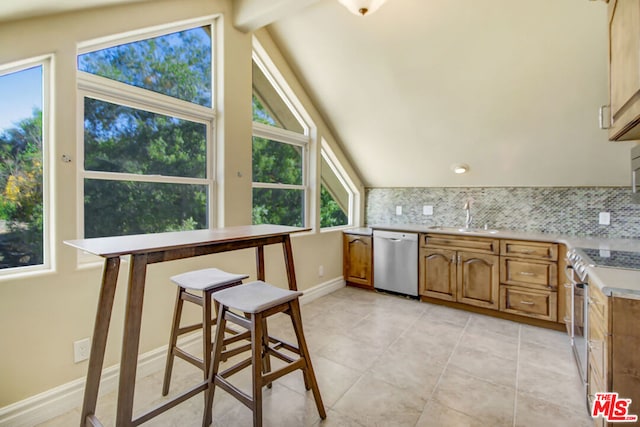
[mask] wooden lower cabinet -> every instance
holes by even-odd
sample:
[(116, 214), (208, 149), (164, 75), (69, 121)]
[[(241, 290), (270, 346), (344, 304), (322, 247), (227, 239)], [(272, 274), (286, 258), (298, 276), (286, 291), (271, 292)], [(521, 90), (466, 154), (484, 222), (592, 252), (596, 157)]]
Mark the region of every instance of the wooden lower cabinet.
[(430, 248), (420, 248), (419, 281), (419, 290), (421, 295), (449, 301), (455, 301), (457, 285), (456, 257), (457, 253), (453, 250)]
[(475, 253), (466, 251), (458, 251), (446, 249), (421, 247), (420, 252), (420, 268), (419, 287), (421, 295), (448, 301), (454, 301), (485, 308), (498, 309), (499, 301), (498, 297), (499, 287), (499, 257), (495, 255)]
[[(587, 369), (588, 377), (587, 393), (590, 404), (595, 400), (596, 393), (609, 392), (617, 392), (620, 399), (631, 399), (629, 414), (640, 416), (640, 351), (640, 330), (637, 324), (640, 314), (640, 300), (615, 296), (606, 298), (595, 283), (589, 282), (588, 321), (588, 365)], [(615, 425), (618, 423), (608, 423), (601, 417), (596, 417), (593, 425), (600, 426)], [(624, 423), (624, 425), (640, 426), (640, 420), (634, 423)]]
[(501, 285), (500, 290), (500, 310), (506, 312), (551, 321), (557, 321), (557, 293), (549, 291), (533, 289), (522, 288), (515, 286)]
[(364, 235), (343, 233), (343, 273), (345, 282), (349, 285), (373, 289), (373, 256), (372, 237)]

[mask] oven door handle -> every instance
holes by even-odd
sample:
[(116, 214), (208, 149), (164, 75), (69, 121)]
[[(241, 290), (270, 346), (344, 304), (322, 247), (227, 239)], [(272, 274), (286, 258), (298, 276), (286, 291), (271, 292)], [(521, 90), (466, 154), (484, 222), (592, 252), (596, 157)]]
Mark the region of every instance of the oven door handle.
[[(574, 269), (571, 265), (567, 265), (565, 268), (565, 275), (566, 277), (572, 284), (575, 283), (574, 278)], [(571, 273), (570, 271), (571, 269)]]

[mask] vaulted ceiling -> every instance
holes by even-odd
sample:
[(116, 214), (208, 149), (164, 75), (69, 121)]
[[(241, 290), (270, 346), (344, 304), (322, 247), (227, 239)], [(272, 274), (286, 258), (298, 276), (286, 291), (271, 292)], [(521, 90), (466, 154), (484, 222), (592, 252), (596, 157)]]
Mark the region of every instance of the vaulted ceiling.
[[(628, 144), (607, 143), (606, 132), (597, 128), (597, 107), (607, 103), (607, 68), (606, 3), (574, 0), (389, 0), (375, 13), (363, 18), (349, 13), (337, 0), (233, 0), (236, 7), (234, 22), (245, 31), (266, 25), (288, 62), (322, 114), (367, 186), (532, 186), (626, 185), (628, 178)], [(76, 9), (145, 0), (5, 0), (0, 3), (0, 21)], [(460, 176), (452, 174), (449, 166), (459, 162), (470, 164), (470, 172)]]

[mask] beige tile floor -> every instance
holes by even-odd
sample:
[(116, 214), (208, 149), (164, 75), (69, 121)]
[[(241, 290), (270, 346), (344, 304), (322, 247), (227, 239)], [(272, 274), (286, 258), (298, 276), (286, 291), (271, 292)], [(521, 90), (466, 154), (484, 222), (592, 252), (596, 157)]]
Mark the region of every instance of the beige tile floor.
[[(328, 416), (323, 422), (319, 418), (311, 393), (305, 391), (300, 370), (277, 380), (272, 389), (264, 391), (264, 425), (269, 426), (448, 426), (550, 426), (575, 427), (592, 425), (585, 406), (577, 371), (566, 334), (398, 297), (350, 288), (345, 288), (302, 306), (305, 331)], [(214, 402), (214, 426), (251, 426), (251, 411), (218, 388)], [(196, 396), (146, 424), (150, 426), (201, 426), (203, 398)], [(162, 371), (141, 379), (137, 384), (135, 406), (144, 409), (163, 400), (161, 396)], [(178, 359), (172, 384), (172, 393), (198, 381), (201, 373)], [(114, 425), (115, 391), (100, 398), (96, 415), (107, 425)], [(62, 427), (79, 425), (79, 408), (40, 425), (44, 427)], [(270, 333), (286, 339), (293, 339), (287, 316), (270, 319)], [(238, 375), (238, 385), (248, 391), (250, 377), (244, 372)]]

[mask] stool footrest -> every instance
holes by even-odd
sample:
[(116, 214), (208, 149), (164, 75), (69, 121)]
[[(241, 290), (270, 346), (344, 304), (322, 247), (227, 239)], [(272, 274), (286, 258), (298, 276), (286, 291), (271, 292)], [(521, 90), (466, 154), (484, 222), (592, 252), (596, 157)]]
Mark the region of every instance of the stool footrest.
[(217, 374), (223, 378), (226, 378), (242, 370), (251, 365), (252, 361), (250, 357), (234, 365), (219, 373)]
[(273, 348), (270, 347), (266, 349), (268, 353), (284, 361), (284, 362), (291, 363), (295, 361), (297, 359), (294, 359), (285, 354), (280, 352)]
[(178, 336), (182, 335), (186, 333), (202, 329), (202, 324), (200, 323), (198, 324), (194, 324), (178, 328), (176, 334)]
[(204, 369), (204, 364), (203, 360), (192, 355), (177, 347), (175, 348), (174, 349), (174, 356), (178, 357), (184, 360), (201, 369)]
[(161, 404), (150, 410), (132, 421), (132, 425), (135, 426), (142, 424), (164, 412), (174, 407), (184, 401), (194, 396), (207, 389), (209, 383), (205, 381), (183, 392), (171, 400)]
[(184, 291), (183, 291), (181, 295), (181, 299), (188, 301), (197, 305), (202, 306), (203, 302), (203, 298), (200, 296), (191, 294), (191, 293)]
[(305, 359), (299, 359), (275, 371), (263, 374), (262, 379), (263, 384), (268, 384), (281, 377), (295, 370), (305, 368)]
[(287, 342), (278, 338), (275, 338), (270, 336), (268, 341), (276, 345), (274, 347), (275, 349), (282, 347), (297, 354), (301, 354), (299, 348), (294, 345)]
[(238, 399), (242, 403), (249, 408), (252, 409), (253, 405), (253, 401), (250, 396), (245, 393), (241, 390), (229, 382), (217, 375), (214, 380), (216, 386), (220, 386), (224, 390)]

